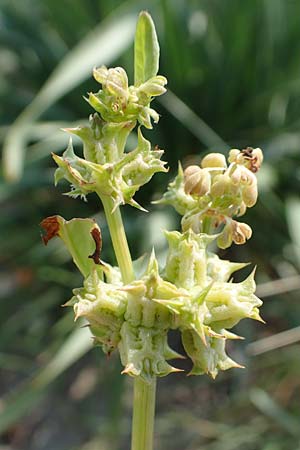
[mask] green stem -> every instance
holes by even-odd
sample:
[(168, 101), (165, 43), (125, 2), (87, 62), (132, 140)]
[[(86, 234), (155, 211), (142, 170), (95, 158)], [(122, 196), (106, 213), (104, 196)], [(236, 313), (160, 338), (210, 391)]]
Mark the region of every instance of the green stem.
[(127, 240), (119, 207), (118, 206), (112, 214), (112, 212), (114, 205), (113, 201), (109, 197), (101, 196), (98, 194), (102, 202), (104, 209), (109, 229), (112, 242), (116, 257), (122, 276), (123, 281), (125, 284), (130, 282), (134, 280), (134, 274), (132, 262)]
[(134, 401), (133, 410), (132, 435), (131, 450), (153, 450), (153, 439), (154, 423), (155, 405), (156, 383), (156, 378), (153, 379), (150, 384), (145, 382), (140, 378), (135, 378), (134, 385)]
[[(135, 378), (134, 385), (134, 399), (133, 410), (132, 433), (132, 446), (131, 450), (153, 450), (153, 445), (154, 418), (155, 408), (156, 379), (153, 379), (151, 383), (145, 383), (141, 378)], [(98, 194), (102, 202), (104, 209), (116, 257), (122, 276), (124, 283), (129, 283), (134, 280), (134, 274), (132, 261), (119, 207), (112, 213), (114, 205), (113, 201), (109, 197), (103, 196)]]
[(212, 221), (211, 217), (206, 217), (208, 216), (204, 217), (203, 222), (202, 228), (202, 232), (208, 234), (212, 234)]

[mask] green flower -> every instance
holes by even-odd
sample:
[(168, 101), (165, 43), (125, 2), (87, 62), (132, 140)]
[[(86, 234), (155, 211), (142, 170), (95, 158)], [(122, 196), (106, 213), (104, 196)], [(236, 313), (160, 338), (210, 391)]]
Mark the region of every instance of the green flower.
[[(184, 233), (174, 231), (165, 233), (169, 245), (169, 249), (164, 269), (161, 274), (153, 251), (145, 272), (135, 280), (128, 284), (122, 282), (119, 268), (114, 268), (100, 260), (101, 242), (101, 233), (99, 227), (91, 219), (74, 219), (68, 222), (58, 215), (43, 220), (42, 225), (45, 231), (44, 242), (47, 243), (52, 237), (57, 236), (63, 240), (84, 277), (83, 287), (74, 289), (72, 298), (66, 305), (73, 306), (76, 319), (83, 317), (88, 323), (96, 346), (100, 345), (106, 354), (118, 348), (124, 368), (123, 372), (132, 376), (138, 376), (149, 382), (153, 377), (166, 375), (179, 370), (169, 365), (168, 360), (181, 357), (168, 346), (168, 331), (177, 329), (181, 331), (184, 348), (194, 364), (191, 374), (207, 373), (215, 377), (218, 371), (240, 366), (225, 355), (225, 340), (239, 338), (229, 330), (245, 317), (261, 321), (259, 310), (262, 302), (255, 294), (254, 270), (242, 283), (236, 283), (231, 280), (231, 274), (247, 265), (222, 260), (216, 255), (209, 252), (207, 247), (219, 237), (204, 234), (196, 234), (190, 229)], [(81, 248), (77, 242), (80, 235)]]
[(90, 104), (101, 116), (105, 121), (118, 123), (127, 122), (135, 123), (137, 121), (148, 129), (152, 129), (151, 119), (156, 123), (159, 121), (159, 114), (149, 106), (153, 97), (161, 95), (167, 91), (164, 86), (168, 83), (165, 77), (157, 75), (152, 77), (138, 86), (128, 86), (128, 78), (126, 73), (123, 69), (119, 67), (108, 69), (104, 66), (94, 70), (94, 78), (102, 85), (102, 89), (95, 93), (90, 93), (87, 100)]
[(152, 254), (145, 274), (139, 279), (127, 285), (121, 284), (119, 271), (106, 264), (102, 265), (102, 270), (106, 281), (94, 269), (84, 282), (84, 286), (73, 290), (74, 295), (66, 305), (73, 306), (75, 314), (75, 320), (83, 316), (88, 322), (94, 341), (95, 345), (100, 345), (105, 353), (110, 353), (118, 347), (124, 368), (123, 372), (132, 376), (141, 376), (146, 382), (156, 376), (164, 376), (172, 372), (179, 370), (168, 364), (167, 360), (181, 357), (168, 346), (167, 334), (171, 326), (172, 315), (165, 307), (160, 305), (159, 301), (177, 297), (182, 295), (182, 291), (172, 284), (162, 279), (159, 274), (158, 267), (154, 254)]
[[(114, 209), (121, 204), (127, 203), (140, 209), (144, 209), (133, 199), (134, 194), (138, 191), (140, 187), (149, 181), (155, 172), (166, 172), (165, 163), (160, 159), (164, 151), (157, 149), (151, 150), (150, 142), (144, 138), (139, 127), (138, 134), (138, 143), (136, 149), (128, 153), (117, 154), (111, 162), (97, 163), (75, 156), (71, 140), (67, 149), (61, 157), (57, 155), (52, 155), (59, 168), (55, 171), (55, 183), (64, 178), (71, 183), (71, 191), (66, 194), (75, 198), (78, 196), (84, 197), (91, 192), (96, 192), (101, 196), (109, 196), (114, 202)], [(86, 129), (81, 129), (75, 133), (80, 135), (84, 141), (86, 150), (94, 155), (94, 159), (101, 160), (101, 154), (103, 160), (110, 160), (113, 158), (103, 155), (105, 148), (99, 144), (98, 149), (93, 142), (93, 132)], [(112, 151), (118, 152), (118, 147), (114, 145)], [(94, 150), (90, 150), (94, 146)]]

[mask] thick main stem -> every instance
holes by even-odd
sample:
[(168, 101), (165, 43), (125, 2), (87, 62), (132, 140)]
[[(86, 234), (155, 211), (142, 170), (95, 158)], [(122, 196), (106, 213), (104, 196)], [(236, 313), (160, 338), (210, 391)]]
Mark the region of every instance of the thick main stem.
[(106, 217), (114, 250), (119, 267), (121, 272), (122, 278), (124, 283), (129, 283), (134, 280), (134, 274), (131, 256), (130, 253), (124, 228), (120, 210), (118, 206), (112, 213), (114, 205), (113, 201), (108, 197), (104, 196), (100, 196), (104, 209)]
[[(134, 381), (134, 398), (133, 409), (132, 432), (132, 445), (131, 450), (153, 450), (153, 445), (154, 417), (155, 411), (156, 379), (153, 379), (150, 384), (137, 377)], [(134, 280), (134, 274), (132, 261), (119, 207), (112, 213), (114, 203), (109, 197), (99, 196), (103, 205), (116, 257), (122, 275), (123, 283), (129, 283)]]
[(156, 378), (153, 379), (150, 384), (145, 382), (140, 378), (135, 378), (134, 385), (134, 403), (133, 410), (132, 435), (131, 450), (153, 450), (153, 438), (154, 424), (155, 406), (156, 384)]

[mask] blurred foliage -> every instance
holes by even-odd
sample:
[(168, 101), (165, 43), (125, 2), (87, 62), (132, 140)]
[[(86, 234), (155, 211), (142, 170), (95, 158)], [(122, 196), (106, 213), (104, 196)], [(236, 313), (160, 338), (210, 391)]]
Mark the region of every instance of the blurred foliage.
[[(132, 62), (130, 30), (140, 9), (147, 8), (155, 20), (161, 45), (161, 74), (168, 76), (170, 92), (155, 105), (162, 117), (151, 137), (152, 142), (165, 149), (170, 168), (169, 175), (157, 175), (139, 194), (137, 200), (154, 212), (151, 216), (123, 207), (125, 222), (134, 258), (155, 244), (162, 259), (165, 248), (160, 229), (175, 227), (178, 221), (171, 208), (160, 209), (149, 204), (164, 190), (180, 159), (185, 163), (196, 162), (208, 149), (222, 151), (229, 147), (260, 146), (265, 150), (266, 161), (260, 175), (260, 201), (247, 215), (255, 236), (248, 244), (222, 253), (222, 257), (258, 263), (257, 281), (265, 285), (259, 288), (266, 298), (262, 312), (268, 326), (244, 322), (240, 325), (247, 340), (242, 350), (232, 346), (233, 357), (246, 365), (247, 370), (233, 370), (222, 375), (214, 382), (205, 377), (187, 379), (182, 375), (170, 376), (159, 383), (157, 415), (157, 449), (216, 450), (289, 450), (299, 448), (299, 405), (300, 397), (299, 328), (300, 306), (296, 289), (300, 264), (300, 91), (300, 30), (299, 25), (300, 3), (292, 0), (211, 0), (111, 1), (91, 0), (0, 0), (0, 138), (5, 148), (5, 165), (11, 168), (24, 155), (25, 168), (20, 180), (11, 185), (1, 177), (0, 303), (1, 307), (0, 348), (0, 410), (1, 450), (83, 450), (128, 448), (130, 429), (131, 381), (122, 377), (116, 355), (107, 361), (98, 349), (91, 351), (86, 329), (74, 328), (71, 313), (59, 307), (70, 297), (70, 288), (81, 284), (67, 255), (57, 241), (42, 247), (38, 224), (46, 215), (61, 214), (66, 218), (95, 216), (104, 234), (103, 259), (114, 261), (104, 219), (94, 196), (85, 203), (62, 197), (63, 187), (53, 188), (54, 165), (49, 152), (64, 150), (67, 139), (60, 127), (85, 121), (91, 109), (81, 96), (96, 87), (91, 75), (92, 67), (99, 64), (122, 65), (130, 72)], [(266, 337), (275, 340), (271, 350), (256, 351), (258, 344), (246, 344)], [(289, 346), (281, 348), (277, 333), (295, 328)], [(178, 335), (169, 337), (179, 350)]]

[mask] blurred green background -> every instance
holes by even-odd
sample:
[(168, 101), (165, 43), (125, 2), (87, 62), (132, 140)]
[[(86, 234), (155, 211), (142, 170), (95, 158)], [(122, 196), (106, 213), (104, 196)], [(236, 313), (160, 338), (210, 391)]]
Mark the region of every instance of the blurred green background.
[[(95, 216), (103, 231), (104, 241), (103, 259), (114, 262), (104, 218), (96, 198), (89, 195), (87, 203), (62, 196), (67, 186), (53, 187), (54, 164), (49, 153), (64, 151), (68, 138), (59, 128), (86, 121), (91, 109), (81, 96), (98, 87), (91, 77), (92, 67), (103, 64), (124, 66), (132, 79), (133, 37), (138, 10), (148, 9), (155, 21), (161, 45), (161, 73), (168, 78), (170, 92), (154, 104), (162, 117), (155, 130), (146, 134), (152, 143), (164, 148), (171, 171), (166, 175), (158, 174), (138, 195), (136, 199), (151, 211), (150, 215), (126, 207), (122, 209), (134, 258), (154, 246), (162, 259), (166, 248), (160, 229), (178, 227), (179, 219), (172, 209), (153, 206), (150, 202), (162, 193), (175, 172), (178, 160), (195, 162), (209, 150), (225, 152), (227, 148), (262, 147), (265, 153), (265, 163), (259, 175), (260, 197), (258, 204), (246, 214), (255, 234), (247, 245), (222, 252), (221, 257), (257, 263), (258, 294), (265, 300), (262, 310), (266, 325), (243, 321), (237, 329), (247, 340), (230, 345), (229, 353), (247, 368), (221, 373), (215, 382), (204, 376), (186, 378), (182, 373), (159, 380), (155, 450), (296, 450), (300, 448), (300, 351), (299, 301), (300, 235), (300, 3), (292, 0), (163, 0), (159, 1), (83, 0), (0, 0), (0, 137), (4, 153), (0, 189), (1, 210), (0, 221), (0, 322), (0, 450), (124, 450), (129, 448), (132, 380), (122, 376), (117, 354), (108, 359), (97, 349), (92, 349), (87, 330), (74, 326), (72, 311), (60, 307), (71, 295), (71, 287), (81, 286), (81, 279), (58, 241), (42, 247), (38, 222), (48, 215), (61, 214), (66, 218)], [(180, 349), (179, 336), (170, 336), (173, 347)], [(4, 180), (4, 166), (11, 183)]]

